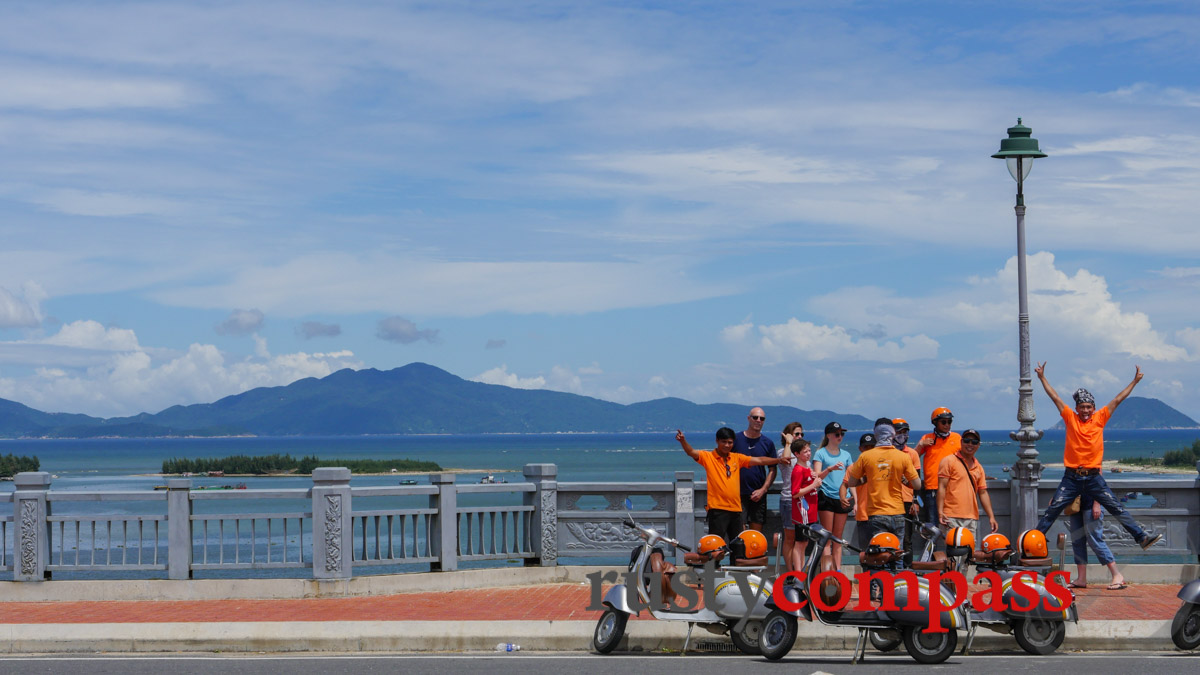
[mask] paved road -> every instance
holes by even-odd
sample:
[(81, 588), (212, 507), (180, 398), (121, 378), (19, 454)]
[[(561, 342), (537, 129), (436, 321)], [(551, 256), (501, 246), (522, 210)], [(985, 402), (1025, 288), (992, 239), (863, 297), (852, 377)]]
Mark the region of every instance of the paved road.
[(1016, 652), (955, 657), (936, 667), (921, 666), (905, 655), (869, 655), (865, 664), (849, 665), (847, 652), (830, 653), (800, 653), (776, 663), (739, 655), (706, 656), (650, 655), (509, 654), (447, 655), (246, 655), (162, 656), (0, 657), (0, 672), (9, 675), (79, 672), (91, 675), (150, 675), (170, 670), (172, 674), (237, 675), (287, 673), (291, 675), (326, 675), (335, 668), (339, 675), (364, 674), (427, 673), (454, 675), (464, 672), (484, 672), (505, 675), (560, 674), (568, 668), (573, 675), (650, 671), (660, 675), (687, 675), (735, 668), (738, 675), (747, 673), (856, 675), (909, 673), (915, 675), (927, 669), (946, 673), (967, 671), (974, 675), (1010, 675), (1014, 673), (1086, 673), (1090, 675), (1115, 675), (1200, 672), (1200, 652), (1097, 652), (1058, 654), (1039, 658)]

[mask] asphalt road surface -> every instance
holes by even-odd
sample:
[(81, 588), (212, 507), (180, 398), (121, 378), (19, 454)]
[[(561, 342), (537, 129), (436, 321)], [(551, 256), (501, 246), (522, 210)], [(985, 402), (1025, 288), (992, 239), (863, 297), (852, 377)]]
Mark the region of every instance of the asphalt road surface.
[(534, 654), (360, 655), (224, 655), (132, 656), (106, 655), (57, 657), (0, 656), (0, 674), (21, 675), (76, 672), (91, 675), (191, 674), (238, 675), (287, 673), (291, 675), (368, 674), (424, 673), (454, 675), (466, 672), (526, 675), (537, 673), (582, 675), (648, 671), (660, 675), (687, 675), (736, 669), (737, 674), (764, 673), (795, 675), (917, 674), (929, 670), (944, 672), (968, 672), (972, 675), (1028, 673), (1044, 674), (1083, 673), (1090, 675), (1116, 675), (1200, 672), (1200, 652), (1122, 652), (1059, 653), (1041, 658), (1016, 652), (955, 656), (939, 666), (921, 666), (906, 655), (869, 654), (864, 664), (850, 665), (848, 653), (797, 653), (778, 662), (740, 655), (610, 655), (538, 653)]

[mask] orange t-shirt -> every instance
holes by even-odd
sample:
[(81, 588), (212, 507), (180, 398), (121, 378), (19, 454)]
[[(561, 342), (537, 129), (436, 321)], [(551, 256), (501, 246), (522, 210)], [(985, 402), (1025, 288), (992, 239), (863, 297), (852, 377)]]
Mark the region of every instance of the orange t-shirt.
[[(920, 457), (915, 450), (906, 445), (898, 449), (907, 454), (915, 467), (921, 466), (921, 462)], [(906, 485), (902, 485), (902, 498), (905, 503), (910, 503), (914, 501), (914, 488)]]
[(714, 451), (698, 451), (696, 461), (705, 468), (707, 479), (706, 509), (714, 509), (738, 512), (742, 511), (740, 492), (740, 469), (744, 466), (749, 466), (750, 457), (739, 453), (730, 453), (728, 459), (723, 459)]
[(978, 519), (980, 511), (975, 496), (986, 491), (986, 475), (982, 466), (977, 460), (971, 468), (969, 473), (957, 454), (943, 459), (939, 467), (938, 478), (947, 478), (947, 485), (943, 498), (943, 515), (948, 518)]
[(947, 438), (940, 438), (932, 433), (923, 435), (922, 440), (929, 438), (935, 439), (933, 445), (925, 448), (923, 454), (924, 490), (936, 490), (938, 486), (938, 472), (941, 461), (945, 458), (957, 452), (961, 447), (961, 435), (952, 431)]
[(863, 452), (846, 473), (851, 478), (866, 477), (867, 497), (866, 512), (868, 516), (877, 515), (900, 515), (904, 513), (901, 477), (906, 477), (911, 484), (918, 484), (919, 478), (916, 469), (908, 455), (892, 446), (880, 446)]
[(1082, 421), (1074, 410), (1064, 406), (1061, 413), (1066, 429), (1064, 453), (1064, 465), (1069, 468), (1101, 468), (1104, 450), (1103, 429), (1112, 414), (1107, 406), (1097, 409), (1087, 422)]
[(869, 498), (867, 486), (865, 484), (854, 487), (855, 498), (854, 513), (856, 521), (864, 522), (868, 519), (867, 510), (867, 502)]

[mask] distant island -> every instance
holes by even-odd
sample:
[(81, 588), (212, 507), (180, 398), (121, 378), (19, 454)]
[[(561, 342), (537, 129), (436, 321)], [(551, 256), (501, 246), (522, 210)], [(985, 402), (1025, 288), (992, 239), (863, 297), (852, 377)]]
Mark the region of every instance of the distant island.
[[(1130, 396), (1117, 409), (1106, 426), (1107, 429), (1189, 429), (1200, 428), (1200, 423), (1157, 399)], [(1053, 429), (1064, 429), (1064, 424), (1060, 418)], [(1097, 406), (1105, 404), (1097, 400)]]
[(16, 456), (11, 453), (0, 457), (0, 479), (11, 479), (18, 473), (22, 472), (37, 471), (40, 469), (40, 462), (37, 456), (30, 457), (28, 456)]
[(315, 468), (326, 466), (346, 467), (356, 474), (412, 472), (438, 472), (443, 468), (435, 462), (406, 459), (385, 460), (355, 459), (322, 460), (314, 456), (307, 456), (297, 459), (289, 455), (272, 454), (261, 456), (234, 455), (221, 458), (204, 458), (190, 459), (180, 458), (164, 460), (162, 464), (162, 474), (169, 475), (219, 473), (223, 475), (310, 475)]
[[(674, 432), (677, 427), (686, 430), (712, 430), (722, 426), (744, 429), (748, 405), (729, 403), (698, 404), (678, 398), (665, 398), (626, 405), (564, 392), (520, 389), (466, 380), (428, 364), (414, 363), (387, 371), (343, 369), (323, 378), (305, 378), (285, 386), (257, 388), (210, 403), (171, 407), (157, 413), (105, 419), (78, 414), (40, 412), (16, 402), (0, 399), (0, 438), (151, 438), (266, 436), (337, 436), (414, 434)], [(1195, 421), (1156, 399), (1129, 398), (1110, 422), (1109, 428), (1163, 428), (1200, 427)], [(782, 425), (793, 420), (818, 433), (829, 421), (838, 421), (845, 429), (870, 430), (873, 418), (826, 410), (804, 410), (788, 406), (763, 406), (770, 424)]]

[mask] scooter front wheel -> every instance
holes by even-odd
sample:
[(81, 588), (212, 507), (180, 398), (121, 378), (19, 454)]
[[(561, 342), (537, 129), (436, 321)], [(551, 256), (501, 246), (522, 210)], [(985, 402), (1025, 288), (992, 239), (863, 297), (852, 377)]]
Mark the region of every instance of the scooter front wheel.
[(750, 655), (761, 655), (760, 639), (763, 622), (759, 621), (747, 620), (742, 631), (736, 630), (737, 621), (728, 623), (731, 638), (735, 646), (744, 653)]
[(918, 626), (910, 626), (905, 628), (903, 637), (906, 649), (910, 656), (919, 663), (926, 664), (938, 664), (947, 660), (953, 653), (957, 645), (957, 633), (953, 628), (941, 633), (927, 631)]
[(888, 652), (894, 650), (903, 643), (903, 637), (899, 631), (895, 629), (874, 629), (869, 632), (869, 639), (872, 646), (880, 652)]
[(1172, 623), (1172, 640), (1177, 647), (1184, 650), (1191, 650), (1200, 646), (1200, 605), (1193, 603), (1184, 603), (1177, 612)]
[(1055, 621), (1043, 619), (1019, 619), (1014, 621), (1013, 630), (1014, 636), (1023, 650), (1034, 655), (1047, 655), (1053, 653), (1063, 642), (1065, 638), (1065, 623), (1061, 621)]
[(593, 645), (598, 653), (607, 654), (613, 651), (624, 635), (625, 630), (629, 615), (609, 607), (598, 621), (594, 634)]
[(778, 609), (774, 609), (762, 623), (759, 645), (763, 656), (772, 661), (778, 660), (787, 654), (793, 646), (797, 635), (797, 617)]

